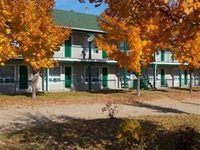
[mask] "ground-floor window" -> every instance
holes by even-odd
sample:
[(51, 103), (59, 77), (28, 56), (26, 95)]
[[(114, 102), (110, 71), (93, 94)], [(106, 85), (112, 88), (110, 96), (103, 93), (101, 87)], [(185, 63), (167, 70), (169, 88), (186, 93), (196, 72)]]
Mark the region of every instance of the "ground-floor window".
[(14, 82), (14, 66), (3, 66), (5, 67), (0, 67), (0, 84), (13, 84)]
[(49, 81), (53, 83), (57, 83), (61, 81), (61, 67), (57, 67), (49, 69)]
[[(91, 81), (94, 82), (99, 82), (99, 68), (97, 67), (92, 67), (91, 70)], [(85, 77), (87, 83), (89, 80), (88, 74), (89, 72), (88, 71), (88, 67), (86, 67), (85, 71), (85, 75), (86, 79)]]

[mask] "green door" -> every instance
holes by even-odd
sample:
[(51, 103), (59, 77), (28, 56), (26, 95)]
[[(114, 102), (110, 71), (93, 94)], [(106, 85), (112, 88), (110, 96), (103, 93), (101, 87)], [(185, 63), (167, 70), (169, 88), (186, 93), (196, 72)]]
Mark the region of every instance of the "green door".
[(161, 86), (165, 86), (165, 69), (161, 69)]
[(103, 88), (108, 88), (108, 68), (107, 67), (103, 67), (102, 70), (102, 82)]
[(184, 73), (184, 84), (187, 85), (188, 83), (188, 74), (186, 70)]
[(106, 52), (104, 51), (102, 51), (102, 57), (103, 59), (107, 59), (107, 57), (108, 57)]
[(19, 88), (22, 89), (28, 89), (28, 70), (26, 66), (20, 66), (19, 73), (20, 76), (19, 79), (20, 77), (19, 82)]
[(165, 51), (161, 51), (161, 61), (165, 61)]
[(71, 55), (71, 43), (72, 45), (71, 41), (71, 37), (69, 37), (69, 39), (65, 41), (65, 57), (69, 57), (70, 59)]
[(70, 67), (65, 67), (65, 88), (71, 88), (72, 80), (72, 68)]

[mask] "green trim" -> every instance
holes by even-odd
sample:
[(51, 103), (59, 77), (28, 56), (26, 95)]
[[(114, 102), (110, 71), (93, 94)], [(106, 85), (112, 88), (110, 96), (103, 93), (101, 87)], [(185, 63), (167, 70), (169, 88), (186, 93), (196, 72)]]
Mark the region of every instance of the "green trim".
[(161, 69), (161, 87), (164, 87), (165, 85), (165, 69)]
[(182, 85), (182, 71), (183, 70), (179, 69), (179, 87), (183, 86)]
[(184, 84), (187, 85), (188, 83), (188, 73), (185, 69), (184, 74)]
[(105, 53), (107, 52), (103, 50), (102, 53), (102, 57), (103, 59), (107, 59), (108, 57), (107, 53)]
[(65, 57), (71, 58), (71, 55), (72, 51), (71, 53), (72, 48), (71, 37), (69, 37), (69, 39), (65, 41)]
[[(125, 68), (124, 67), (122, 71), (124, 84), (123, 83), (122, 88), (128, 88), (127, 74), (127, 69)], [(124, 42), (124, 50), (123, 48), (124, 52), (125, 54), (128, 50), (128, 43)]]
[(161, 51), (161, 61), (165, 61), (165, 51)]
[(123, 68), (122, 72), (123, 80), (124, 81), (122, 85), (122, 88), (128, 88), (128, 84), (127, 80), (128, 82), (127, 77), (127, 72), (126, 68)]
[(157, 66), (155, 63), (153, 66), (153, 74), (154, 78), (153, 85), (155, 89), (156, 87), (156, 78)]
[(65, 88), (71, 88), (72, 82), (72, 67), (65, 67)]
[(103, 88), (108, 88), (108, 68), (107, 67), (103, 67), (102, 70), (102, 84)]
[(19, 89), (28, 89), (28, 68), (25, 66), (20, 66), (19, 69), (19, 73), (20, 77), (19, 82), (20, 82), (19, 85)]
[(49, 91), (49, 69), (47, 67), (46, 72), (46, 91)]

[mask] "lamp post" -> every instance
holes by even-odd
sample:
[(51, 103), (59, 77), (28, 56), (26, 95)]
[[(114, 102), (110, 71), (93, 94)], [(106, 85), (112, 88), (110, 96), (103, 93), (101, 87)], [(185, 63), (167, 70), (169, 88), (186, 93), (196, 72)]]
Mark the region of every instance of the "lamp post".
[(92, 50), (92, 41), (93, 41), (95, 36), (93, 34), (89, 34), (89, 36), (87, 40), (88, 40), (89, 46), (89, 55), (88, 70), (88, 90), (91, 91), (92, 90), (92, 86), (91, 73), (91, 64), (90, 60), (92, 59), (91, 48)]

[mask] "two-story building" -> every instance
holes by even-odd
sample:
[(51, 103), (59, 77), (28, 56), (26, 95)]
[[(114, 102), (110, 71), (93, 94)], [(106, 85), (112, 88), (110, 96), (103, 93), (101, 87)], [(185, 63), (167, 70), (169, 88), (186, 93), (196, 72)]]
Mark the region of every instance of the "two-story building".
[[(132, 88), (136, 88), (136, 78), (133, 73), (129, 73), (123, 68), (119, 68), (117, 62), (108, 58), (106, 52), (98, 49), (88, 38), (99, 34), (107, 34), (99, 28), (96, 20), (98, 16), (79, 13), (71, 11), (54, 10), (53, 14), (55, 23), (60, 26), (65, 27), (69, 26), (73, 29), (69, 39), (64, 42), (59, 51), (54, 54), (54, 59), (58, 61), (58, 66), (53, 68), (44, 70), (41, 74), (37, 87), (38, 91), (59, 91), (82, 90), (92, 90), (111, 89)], [(173, 59), (173, 54), (169, 51), (160, 51), (155, 54), (155, 62), (152, 63), (149, 68), (143, 70), (143, 86), (160, 88), (163, 87), (178, 87), (187, 86), (189, 83), (189, 76), (187, 71), (180, 71), (180, 65), (177, 61)], [(31, 91), (30, 83), (32, 78), (31, 70), (30, 67), (24, 65), (22, 58), (10, 60), (5, 67), (0, 67), (0, 92), (24, 92)], [(200, 71), (195, 71), (195, 80), (194, 85), (200, 85)]]
[[(58, 65), (53, 68), (45, 70), (42, 74), (39, 80), (37, 87), (38, 91), (58, 91), (81, 90), (88, 90), (90, 85), (92, 90), (109, 89), (117, 89), (121, 88), (120, 82), (119, 75), (120, 70), (116, 62), (108, 59), (107, 55), (104, 51), (100, 50), (91, 42), (91, 49), (89, 49), (89, 43), (88, 39), (90, 35), (105, 34), (99, 27), (96, 20), (97, 16), (93, 15), (78, 13), (71, 11), (54, 10), (53, 14), (55, 23), (60, 26), (65, 27), (71, 26), (72, 32), (69, 39), (64, 42), (59, 51), (54, 54), (54, 59), (58, 61)], [(14, 60), (10, 60), (5, 67), (0, 67), (0, 92), (18, 92), (31, 91), (31, 87), (30, 85), (32, 77), (31, 71), (30, 67), (24, 65), (22, 59), (18, 59)], [(91, 52), (91, 56), (89, 56), (89, 52)]]

